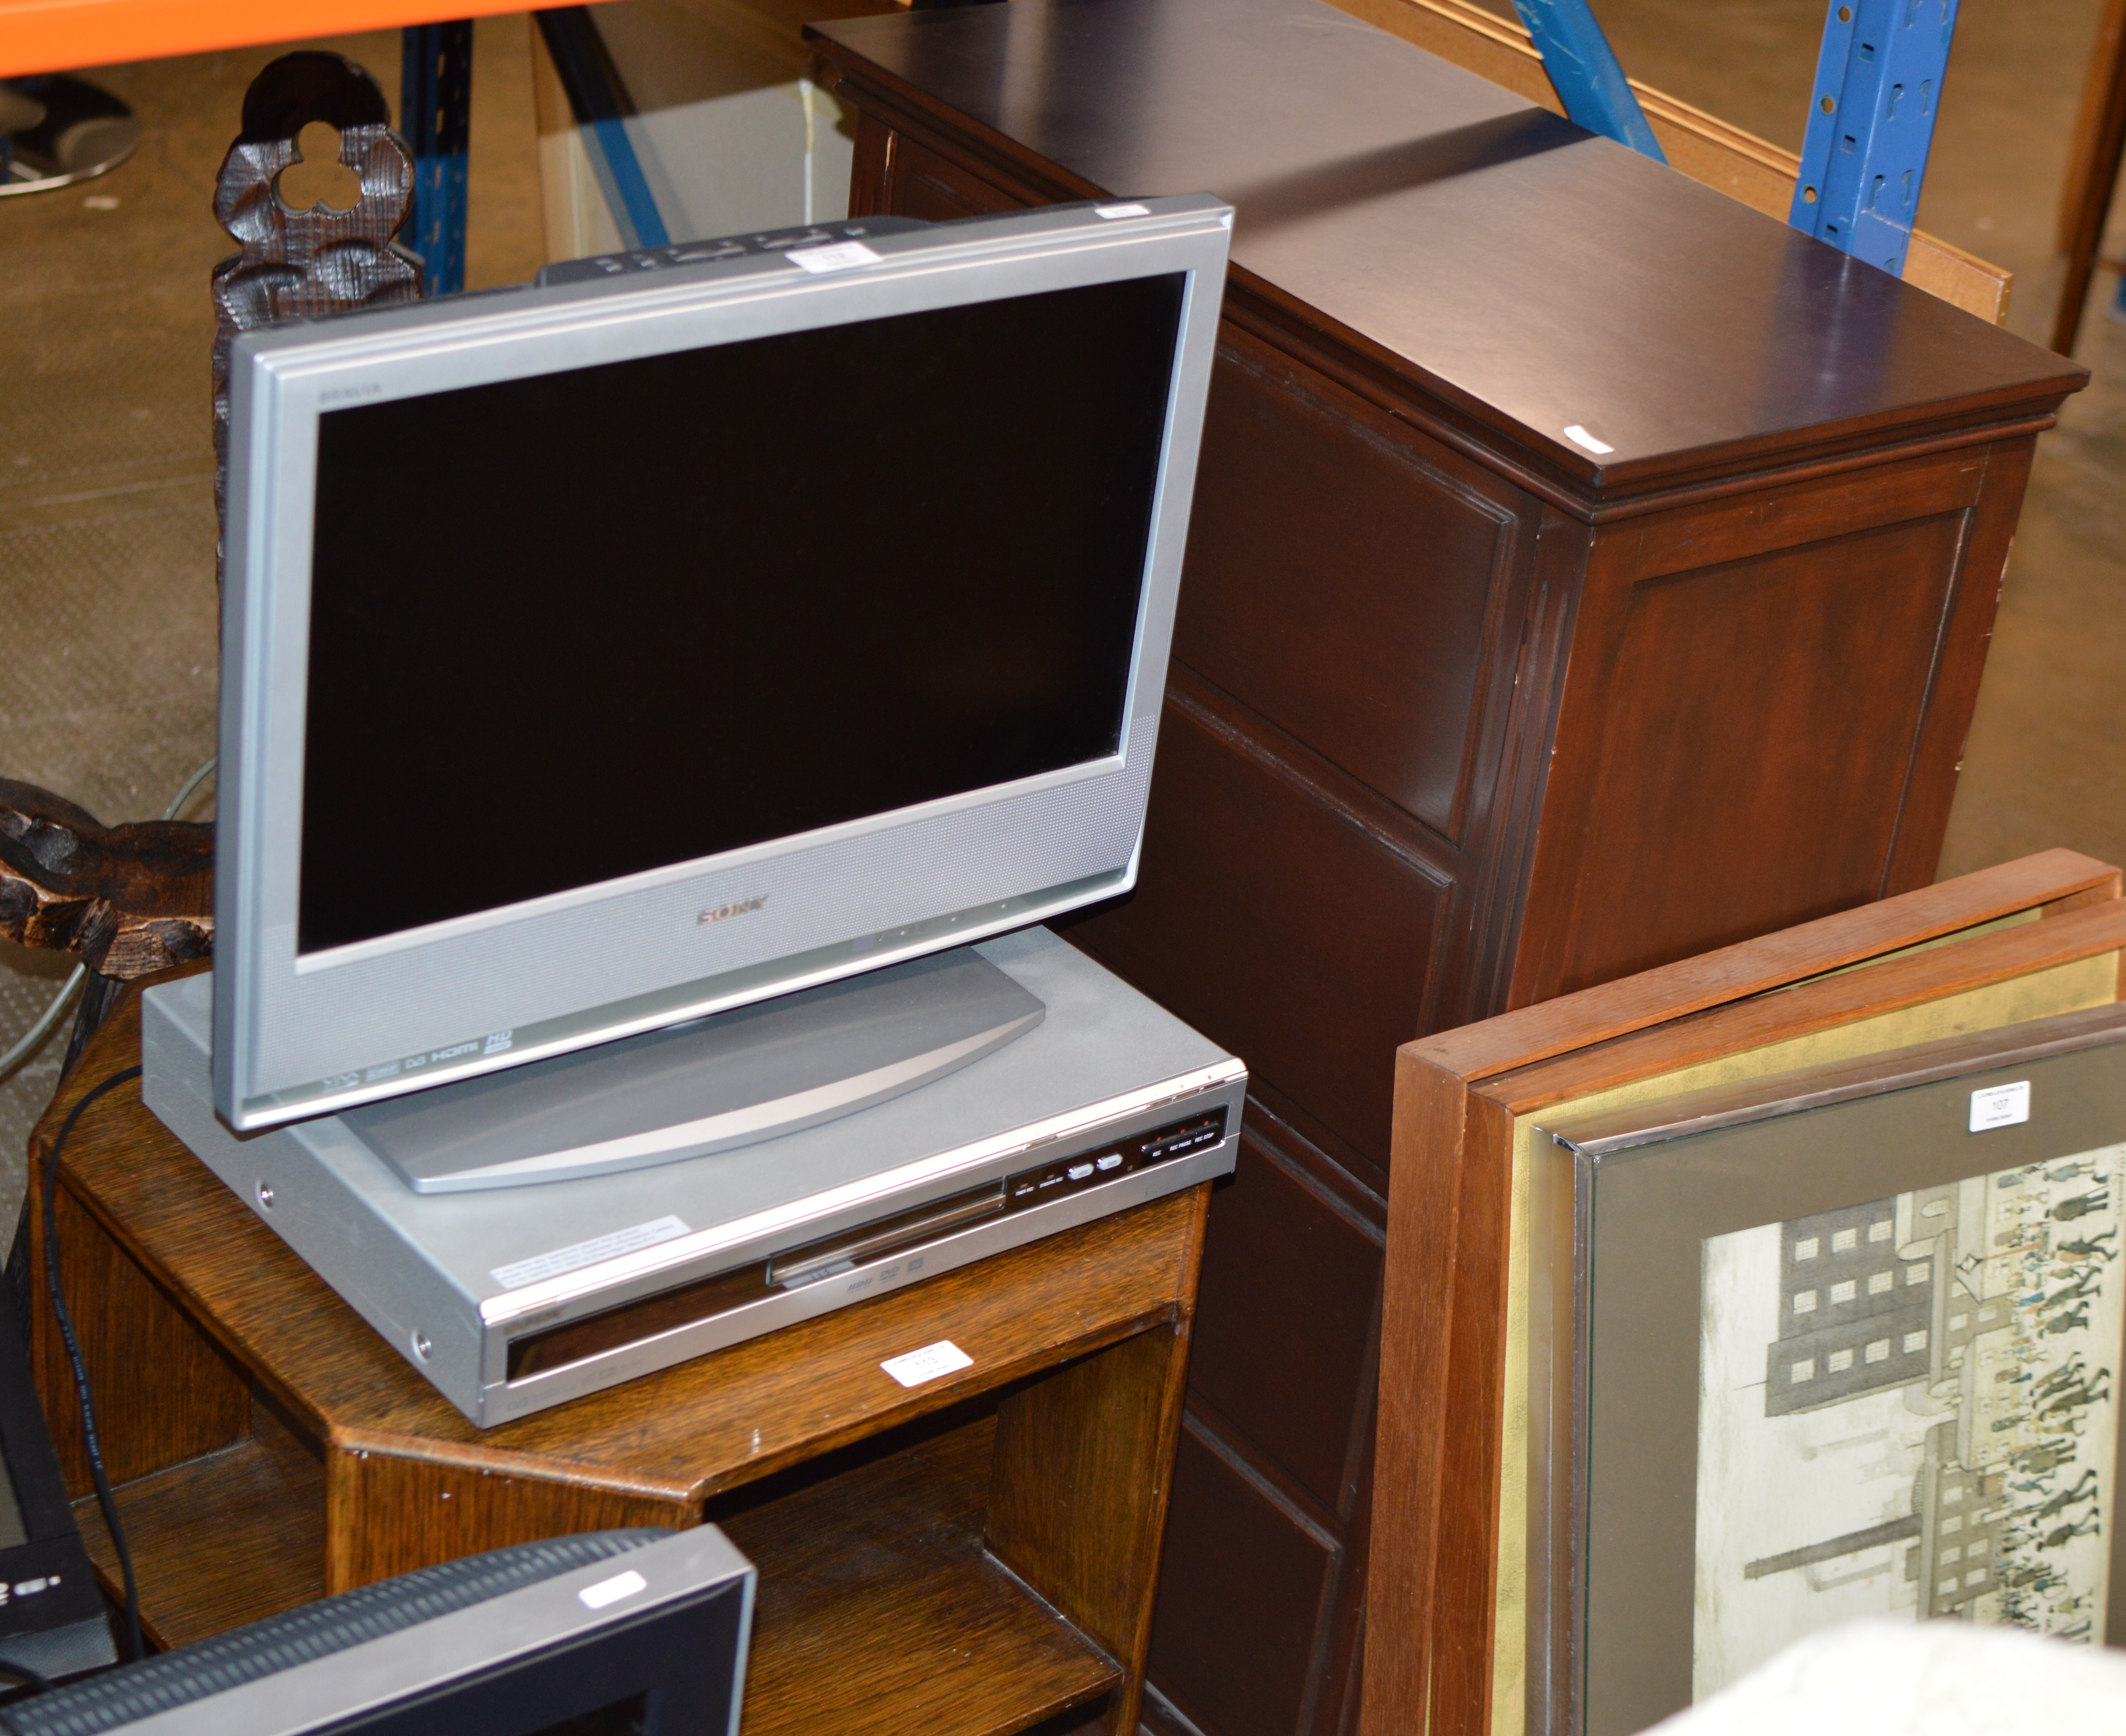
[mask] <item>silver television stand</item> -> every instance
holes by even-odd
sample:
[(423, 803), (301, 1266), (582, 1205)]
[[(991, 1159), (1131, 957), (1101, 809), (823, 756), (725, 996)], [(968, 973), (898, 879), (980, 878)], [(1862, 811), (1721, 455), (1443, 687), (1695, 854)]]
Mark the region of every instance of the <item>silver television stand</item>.
[(837, 1119), (932, 1082), (994, 1051), (1042, 1023), (1044, 1003), (969, 948), (961, 948), (648, 1034), (344, 1111), (339, 1119), (419, 1194), (520, 1186), (611, 1173), (735, 1149)]

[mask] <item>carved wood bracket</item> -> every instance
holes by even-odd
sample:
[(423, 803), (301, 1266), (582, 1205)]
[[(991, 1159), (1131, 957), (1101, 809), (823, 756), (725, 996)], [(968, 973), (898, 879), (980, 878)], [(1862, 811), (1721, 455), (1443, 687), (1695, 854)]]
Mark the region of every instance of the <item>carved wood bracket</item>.
[(0, 935), (30, 947), (78, 953), (93, 972), (125, 981), (204, 957), (212, 949), (214, 826), (210, 823), (152, 821), (106, 827), (82, 808), (34, 785), (0, 778)]

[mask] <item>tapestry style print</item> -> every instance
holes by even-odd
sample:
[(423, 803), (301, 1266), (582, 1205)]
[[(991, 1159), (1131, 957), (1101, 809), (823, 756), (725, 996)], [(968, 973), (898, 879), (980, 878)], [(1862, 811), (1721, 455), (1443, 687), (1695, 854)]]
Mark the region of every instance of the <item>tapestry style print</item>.
[(1956, 1616), (2090, 1641), (2105, 1632), (2109, 1526), (2117, 1522), (2114, 1480), (2126, 1265), (2119, 1261), (2121, 1170), (2126, 1144), (1711, 1238), (1703, 1243), (1693, 1697), (1703, 1699), (1807, 1632), (1859, 1615)]

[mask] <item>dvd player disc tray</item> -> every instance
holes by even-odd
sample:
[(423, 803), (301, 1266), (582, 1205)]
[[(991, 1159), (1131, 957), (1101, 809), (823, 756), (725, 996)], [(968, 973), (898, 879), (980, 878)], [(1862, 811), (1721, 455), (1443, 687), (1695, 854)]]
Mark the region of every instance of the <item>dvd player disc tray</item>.
[(493, 1426), (952, 1269), (1231, 1171), (1247, 1079), (1244, 1066), (1071, 947), (1037, 928), (973, 948), (1046, 1005), (1045, 1020), (947, 1077), (835, 1120), (737, 1149), (612, 1174), (475, 1192), (416, 1193), (346, 1118), (326, 1117), (239, 1137), (211, 1109), (211, 976), (201, 973), (149, 989), (144, 998), (144, 1097), (149, 1109), (423, 1376), (477, 1425)]

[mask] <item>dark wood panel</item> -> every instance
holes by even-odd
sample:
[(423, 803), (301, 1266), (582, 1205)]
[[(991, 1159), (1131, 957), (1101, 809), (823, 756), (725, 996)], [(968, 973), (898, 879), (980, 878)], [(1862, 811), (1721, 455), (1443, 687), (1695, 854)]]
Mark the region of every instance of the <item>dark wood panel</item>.
[(1746, 560), (1636, 583), (1623, 600), (1604, 679), (1599, 764), (1585, 795), (1586, 831), (1571, 849), (1580, 868), (1557, 988), (1566, 992), (1881, 896), (1968, 519), (1955, 511)]
[(1535, 528), (1533, 557), (1512, 613), (1519, 629), (1509, 658), (1502, 655), (1493, 680), (1492, 718), (1472, 797), (1466, 952), (1448, 971), (1429, 1023), (1432, 1029), (1449, 1029), (1511, 1005), (1527, 919), (1538, 909), (1529, 896), (1541, 819), (1558, 743), (1558, 716), (1570, 669), (1583, 586), (1593, 542), (1589, 526), (1547, 504)]
[(1252, 1081), (1246, 1107), (1247, 1124), (1259, 1131), (1273, 1124), (1281, 1129), (1274, 1139), (1287, 1152), (1302, 1149), (1311, 1156), (1301, 1167), (1338, 1198), (1345, 1199), (1362, 1218), (1372, 1223), (1382, 1218), (1387, 1187), (1387, 1167), (1339, 1138), (1285, 1093), (1259, 1079)]
[(885, 199), (892, 212), (932, 221), (950, 220), (971, 215), (1020, 208), (1022, 202), (948, 158), (901, 133), (894, 135), (887, 160)]
[(1207, 419), (1174, 646), (1175, 657), (1442, 833), (1460, 837), (1474, 719), (1490, 665), (1486, 627), (1518, 548), (1518, 516), (1534, 504), (1414, 430), (1235, 333), (1221, 346)]
[(1348, 1516), (1354, 1497), (1352, 1435), (1362, 1416), (1369, 1434), (1372, 1410), (1363, 1388), (1371, 1377), (1370, 1338), (1380, 1272), (1381, 1239), (1325, 1199), (1253, 1138), (1244, 1138), (1235, 1175), (1214, 1191), (1206, 1241), (1196, 1343), (1189, 1375), (1192, 1399), (1205, 1402), (1255, 1450), (1273, 1460), (1330, 1514)]
[(325, 1588), (331, 1594), (483, 1550), (583, 1531), (645, 1525), (684, 1528), (698, 1516), (695, 1505), (570, 1482), (550, 1475), (505, 1475), (485, 1468), (371, 1450), (328, 1453), (325, 1482)]
[(1915, 748), (1899, 834), (1883, 890), (1892, 896), (1926, 886), (1935, 878), (2020, 512), (2035, 447), (2034, 436), (1996, 442), (1988, 451), (1980, 494), (1970, 513), (1970, 531), (1944, 626), (1925, 721)]
[(1988, 467), (1988, 447), (1966, 448), (1945, 458), (1878, 467), (1859, 475), (1846, 473), (1821, 482), (1756, 493), (1740, 502), (1723, 499), (1651, 515), (1633, 522), (1623, 534), (1631, 543), (1630, 566), (1641, 580), (1824, 542), (1829, 538), (1973, 507), (1979, 499)]
[[(105, 1225), (63, 1187), (56, 1194), (61, 1273), (97, 1409), (108, 1475), (116, 1485), (241, 1442), (249, 1431), (251, 1398), (245, 1377), (148, 1276)], [(45, 1294), (40, 1190), (33, 1189), (29, 1232), (32, 1237), (33, 1353), (40, 1393), (72, 1496), (85, 1495), (92, 1488), (73, 1379)], [(126, 1084), (108, 1095), (137, 1101), (137, 1086)]]
[(1150, 1681), (1179, 1710), (1201, 1729), (1226, 1736), (1297, 1736), (1308, 1712), (1324, 1622), (1340, 1562), (1335, 1543), (1276, 1501), (1213, 1447), (1193, 1419), (1183, 1432), (1175, 1462), (1174, 1486), (1150, 1656)]
[(849, 199), (849, 215), (856, 218), (882, 214), (891, 208), (886, 196), (886, 176), (891, 148), (892, 130), (889, 124), (867, 109), (857, 115)]
[(1264, 739), (1170, 689), (1161, 731), (1137, 892), (1070, 930), (1072, 937), (1306, 1105), (1340, 1137), (1384, 1162), (1389, 1133), (1392, 1052), (1423, 1028), (1426, 991), (1449, 888), (1409, 848), (1305, 772), (1271, 755)]
[(1354, 1521), (1349, 1530), (1320, 1671), (1317, 1705), (1311, 1727), (1313, 1736), (1355, 1736), (1361, 1715), (1372, 1527), (1371, 1524), (1377, 1434), (1377, 1360), (1366, 1379), (1368, 1407), (1360, 1426), (1365, 1435), (1358, 1470)]

